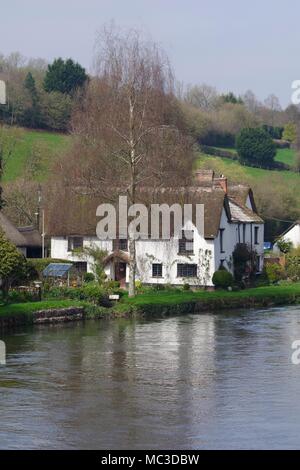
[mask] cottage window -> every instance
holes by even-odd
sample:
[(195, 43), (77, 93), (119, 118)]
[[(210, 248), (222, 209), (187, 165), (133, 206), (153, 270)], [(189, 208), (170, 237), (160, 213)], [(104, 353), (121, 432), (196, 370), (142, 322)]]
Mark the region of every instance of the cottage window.
[(68, 250), (69, 252), (74, 250), (83, 248), (83, 237), (73, 236), (75, 237), (68, 237)]
[(152, 277), (157, 278), (163, 277), (162, 276), (162, 264), (155, 263), (153, 264), (152, 265)]
[(243, 224), (243, 243), (246, 243), (246, 224)]
[(87, 262), (76, 262), (75, 261), (74, 266), (78, 273), (83, 274), (87, 272)]
[(115, 251), (120, 250), (124, 251), (128, 251), (128, 240), (126, 239), (116, 239), (114, 240), (113, 241), (113, 250)]
[(254, 242), (255, 244), (259, 244), (258, 239), (259, 231), (259, 227), (254, 227)]
[(193, 254), (194, 252), (194, 233), (193, 231), (189, 231), (188, 233), (189, 235), (190, 236), (186, 237), (186, 231), (183, 231), (182, 233), (182, 237), (183, 238), (179, 239), (179, 254)]
[(197, 265), (195, 264), (177, 264), (177, 277), (189, 278), (192, 277), (197, 277)]
[(224, 233), (225, 229), (223, 228), (221, 228), (220, 231), (220, 249), (221, 253), (222, 253), (226, 252), (224, 250)]

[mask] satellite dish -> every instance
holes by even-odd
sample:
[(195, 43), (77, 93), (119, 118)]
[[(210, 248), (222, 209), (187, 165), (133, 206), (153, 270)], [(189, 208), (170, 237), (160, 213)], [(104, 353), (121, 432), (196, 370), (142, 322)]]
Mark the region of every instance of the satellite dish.
[(6, 103), (6, 85), (4, 81), (0, 80), (0, 105), (5, 105)]

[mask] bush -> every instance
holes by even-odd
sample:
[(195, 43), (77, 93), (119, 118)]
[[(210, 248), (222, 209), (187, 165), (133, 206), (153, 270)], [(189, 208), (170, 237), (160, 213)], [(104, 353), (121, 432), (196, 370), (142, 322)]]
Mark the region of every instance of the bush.
[(284, 268), (279, 264), (276, 263), (272, 264), (267, 264), (265, 268), (265, 272), (270, 283), (276, 283), (286, 277), (285, 271)]
[(292, 248), (292, 242), (288, 240), (287, 241), (281, 238), (276, 241), (276, 244), (281, 252), (286, 254), (290, 252)]
[(68, 299), (81, 300), (85, 300), (89, 302), (93, 303), (97, 305), (107, 306), (109, 304), (108, 297), (108, 293), (102, 288), (99, 285), (91, 283), (79, 288), (58, 287), (54, 287), (50, 288), (47, 292), (47, 298)]
[(93, 273), (91, 273), (87, 272), (86, 274), (85, 272), (83, 279), (85, 283), (89, 283), (94, 281), (95, 279), (95, 277)]
[(21, 303), (38, 301), (39, 300), (38, 293), (32, 291), (11, 289), (8, 293), (7, 299), (6, 299), (8, 303)]
[(183, 291), (189, 291), (190, 289), (190, 285), (188, 283), (184, 283), (183, 287)]
[(286, 269), (286, 273), (288, 278), (293, 281), (296, 282), (300, 280), (300, 256), (294, 255), (289, 255), (288, 257), (287, 255)]
[(228, 287), (232, 287), (234, 283), (234, 281), (233, 277), (231, 273), (224, 269), (222, 269), (215, 272), (212, 279), (213, 283), (214, 284), (216, 288), (220, 288), (227, 289)]
[(236, 141), (236, 147), (241, 163), (242, 163), (258, 167), (272, 168), (274, 164), (274, 160), (276, 153), (276, 147), (270, 135), (268, 135), (262, 128), (244, 128), (238, 135)]

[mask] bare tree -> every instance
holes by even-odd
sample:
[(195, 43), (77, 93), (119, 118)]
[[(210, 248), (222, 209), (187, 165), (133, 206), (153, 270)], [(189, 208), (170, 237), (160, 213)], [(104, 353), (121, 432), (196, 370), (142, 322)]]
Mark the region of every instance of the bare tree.
[(279, 100), (277, 96), (273, 94), (270, 94), (266, 99), (264, 102), (265, 105), (268, 110), (269, 110), (270, 114), (271, 121), (271, 125), (274, 126), (275, 122), (275, 117), (281, 110), (281, 106)]
[(185, 94), (184, 98), (187, 103), (199, 108), (205, 111), (209, 111), (213, 110), (216, 106), (218, 97), (217, 90), (212, 86), (205, 84), (201, 84), (203, 85), (188, 86)]
[(242, 97), (244, 103), (248, 111), (255, 114), (257, 111), (260, 105), (260, 104), (255, 95), (251, 90), (247, 90), (243, 96)]
[[(74, 112), (73, 123), (74, 132), (77, 136), (76, 148), (72, 158), (65, 163), (69, 167), (63, 171), (69, 181), (72, 171), (76, 179), (71, 181), (74, 189), (86, 195), (96, 194), (107, 200), (113, 200), (120, 194), (127, 194), (130, 204), (137, 202), (137, 192), (144, 186), (158, 187), (177, 184), (179, 176), (181, 184), (191, 175), (192, 161), (191, 143), (183, 135), (178, 128), (179, 122), (177, 104), (173, 91), (173, 77), (168, 60), (155, 43), (148, 42), (136, 31), (121, 33), (112, 28), (103, 30), (97, 39), (95, 63), (96, 78), (90, 82), (85, 99), (81, 101)], [(134, 237), (128, 232), (129, 258), (129, 296), (135, 296), (136, 257)], [(76, 154), (76, 164), (75, 168), (70, 162)]]

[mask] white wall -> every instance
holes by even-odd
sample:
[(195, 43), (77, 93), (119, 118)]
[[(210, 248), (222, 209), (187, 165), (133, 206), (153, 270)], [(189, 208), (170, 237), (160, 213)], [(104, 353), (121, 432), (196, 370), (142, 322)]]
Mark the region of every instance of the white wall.
[[(164, 284), (168, 283), (176, 285), (182, 285), (187, 282), (191, 285), (212, 286), (212, 277), (214, 272), (219, 268), (221, 260), (225, 260), (224, 267), (233, 272), (232, 252), (239, 241), (243, 242), (243, 236), (242, 225), (240, 225), (240, 239), (238, 234), (239, 226), (237, 223), (229, 223), (227, 217), (225, 210), (223, 209), (221, 217), (220, 227), (225, 229), (223, 239), (224, 253), (220, 253), (220, 235), (214, 240), (208, 240), (203, 238), (197, 231), (192, 222), (186, 223), (185, 230), (194, 230), (194, 253), (191, 255), (178, 255), (178, 239), (172, 239), (171, 241), (157, 240), (139, 240), (136, 242), (137, 276), (143, 283), (156, 284)], [(263, 260), (264, 224), (252, 224), (248, 223), (246, 226), (246, 243), (251, 244), (251, 230), (252, 232), (252, 246), (261, 257), (261, 270), (263, 266)], [(73, 261), (82, 261), (84, 259), (74, 256), (72, 252), (68, 252), (68, 242), (67, 238), (61, 237), (53, 237), (51, 240), (51, 257)], [(177, 263), (186, 264), (197, 264), (197, 278), (181, 278), (177, 277)], [(95, 245), (109, 253), (112, 252), (112, 241), (101, 241), (94, 237), (84, 237), (84, 246)], [(161, 278), (152, 278), (152, 263), (161, 263), (163, 271)], [(108, 277), (114, 279), (114, 268), (112, 262), (104, 269)], [(254, 227), (259, 226), (259, 241), (258, 245), (254, 245)], [(92, 272), (92, 259), (86, 258), (87, 264), (88, 272)], [(126, 282), (129, 282), (129, 270), (127, 265), (126, 276)]]
[[(194, 253), (190, 255), (186, 255), (178, 254), (179, 248), (179, 242), (177, 238), (170, 241), (158, 240), (141, 240), (136, 242), (137, 270), (137, 276), (143, 283), (160, 284), (164, 284), (168, 283), (176, 285), (182, 285), (186, 283), (197, 286), (202, 285), (212, 286), (212, 276), (214, 272), (214, 246), (212, 241), (206, 240), (200, 236), (193, 224), (186, 224), (185, 230), (194, 230)], [(194, 264), (198, 265), (196, 278), (189, 278), (177, 277), (177, 264)], [(152, 278), (152, 263), (162, 264), (162, 278)]]
[(300, 245), (300, 225), (298, 224), (297, 224), (289, 230), (282, 238), (283, 239), (286, 241), (290, 241), (293, 243), (293, 247), (295, 248)]
[[(92, 273), (93, 269), (92, 268), (93, 262), (92, 258), (88, 257), (85, 258), (74, 255), (73, 252), (68, 252), (68, 241), (67, 237), (51, 237), (51, 258), (67, 260), (74, 262), (78, 262), (87, 261), (87, 271)], [(92, 246), (96, 246), (103, 250), (105, 250), (110, 254), (112, 250), (112, 241), (102, 241), (95, 237), (84, 237), (83, 244), (84, 247)], [(110, 270), (111, 269), (107, 268), (108, 271), (107, 274), (110, 274)]]
[[(237, 243), (243, 243), (243, 224), (233, 223), (229, 223), (225, 211), (223, 210), (220, 227), (225, 229), (223, 236), (223, 241), (224, 253), (221, 253), (220, 246), (220, 233), (214, 241), (215, 249), (215, 270), (217, 270), (221, 264), (221, 260), (225, 260), (224, 265), (225, 268), (233, 273), (233, 265), (232, 254)], [(260, 269), (261, 271), (263, 268), (264, 246), (264, 224), (247, 223), (245, 231), (245, 243), (249, 245), (252, 249), (256, 251), (261, 260)], [(254, 239), (255, 227), (259, 227), (258, 236), (258, 244), (254, 244)]]

